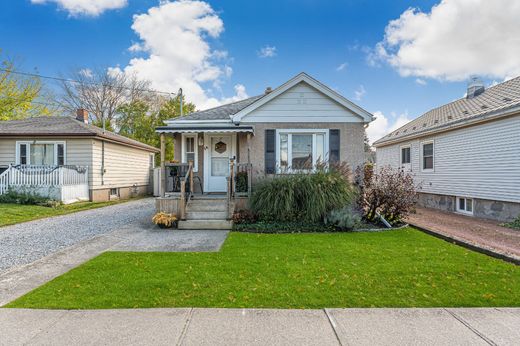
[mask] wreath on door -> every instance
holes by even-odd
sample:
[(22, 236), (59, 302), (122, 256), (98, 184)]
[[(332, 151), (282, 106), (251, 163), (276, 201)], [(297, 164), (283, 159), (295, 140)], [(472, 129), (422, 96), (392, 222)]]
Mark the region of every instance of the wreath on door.
[(224, 153), (227, 149), (227, 146), (225, 142), (220, 141), (215, 144), (215, 151), (220, 154)]

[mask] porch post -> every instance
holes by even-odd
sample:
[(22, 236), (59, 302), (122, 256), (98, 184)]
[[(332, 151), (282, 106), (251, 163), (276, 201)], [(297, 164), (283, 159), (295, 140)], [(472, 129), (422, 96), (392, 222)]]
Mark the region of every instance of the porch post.
[(251, 138), (251, 134), (249, 131), (247, 134), (247, 163), (249, 164), (251, 163), (250, 158)]
[(161, 132), (160, 137), (160, 159), (161, 171), (160, 178), (161, 176), (160, 183), (160, 195), (161, 197), (165, 197), (166, 184), (167, 179), (166, 177), (165, 156), (165, 152), (166, 148), (165, 143), (165, 134)]

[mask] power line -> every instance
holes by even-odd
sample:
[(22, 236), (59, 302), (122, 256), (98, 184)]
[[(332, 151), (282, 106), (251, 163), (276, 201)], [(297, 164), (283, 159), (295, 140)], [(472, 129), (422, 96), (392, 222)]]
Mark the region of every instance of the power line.
[[(86, 84), (107, 87), (111, 85), (85, 81), (80, 81), (72, 79), (59, 77), (41, 75), (41, 74), (25, 72), (21, 71), (16, 71), (3, 68), (0, 68), (0, 71), (26, 76), (38, 78), (49, 79), (69, 83)], [(160, 91), (148, 89), (144, 89), (125, 87), (122, 86), (117, 88), (128, 90), (147, 92), (165, 94), (172, 96), (176, 96), (178, 94), (171, 92)]]

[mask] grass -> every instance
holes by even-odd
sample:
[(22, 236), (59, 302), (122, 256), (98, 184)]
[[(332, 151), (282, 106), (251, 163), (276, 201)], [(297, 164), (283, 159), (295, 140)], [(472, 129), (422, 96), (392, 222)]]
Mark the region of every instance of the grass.
[(370, 307), (447, 307), (520, 306), (520, 267), (453, 245), (410, 228), (403, 230), (373, 233), (257, 234), (231, 233), (219, 253), (154, 253), (108, 252), (97, 257), (10, 303), (7, 307), (28, 308), (79, 309), (175, 307), (275, 308)]
[(35, 205), (25, 205), (6, 203), (0, 203), (0, 227), (44, 218), (54, 216), (68, 214), (80, 211), (98, 208), (107, 206), (127, 201), (129, 200), (116, 200), (118, 201), (98, 202), (80, 202), (67, 205), (63, 205), (55, 208)]

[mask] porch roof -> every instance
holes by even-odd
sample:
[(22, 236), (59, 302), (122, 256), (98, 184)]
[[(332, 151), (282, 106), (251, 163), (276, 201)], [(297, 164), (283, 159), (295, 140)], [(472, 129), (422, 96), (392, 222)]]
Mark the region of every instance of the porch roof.
[(216, 126), (214, 124), (213, 126), (192, 124), (177, 124), (174, 126), (167, 126), (157, 127), (156, 130), (157, 133), (198, 133), (202, 132), (215, 133), (228, 133), (245, 132), (254, 133), (254, 126), (248, 126), (228, 125), (224, 124)]

